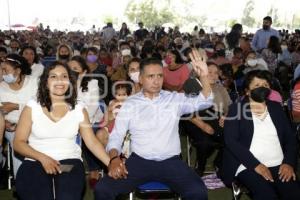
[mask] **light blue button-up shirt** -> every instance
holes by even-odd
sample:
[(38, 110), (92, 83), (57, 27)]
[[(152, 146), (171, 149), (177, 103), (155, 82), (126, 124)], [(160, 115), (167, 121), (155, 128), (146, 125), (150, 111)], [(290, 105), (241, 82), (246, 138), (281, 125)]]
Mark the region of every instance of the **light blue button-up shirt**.
[(122, 106), (116, 118), (115, 125), (110, 135), (107, 147), (107, 151), (113, 149), (117, 149), (120, 154), (121, 148), (124, 137), (127, 131), (129, 131), (131, 135), (131, 151), (146, 159), (160, 161), (171, 157), (175, 155), (179, 155), (181, 151), (180, 141), (178, 127), (180, 116), (210, 107), (213, 102), (213, 94), (206, 98), (201, 93), (197, 96), (193, 97), (187, 97), (184, 93), (170, 92), (162, 90), (156, 98), (150, 99), (144, 96), (143, 92), (140, 92), (128, 98)]
[(251, 45), (253, 50), (258, 51), (263, 50), (261, 49), (267, 48), (269, 38), (272, 36), (278, 36), (276, 37), (280, 38), (279, 33), (277, 30), (270, 28), (269, 30), (259, 29), (255, 34), (252, 40), (252, 44)]

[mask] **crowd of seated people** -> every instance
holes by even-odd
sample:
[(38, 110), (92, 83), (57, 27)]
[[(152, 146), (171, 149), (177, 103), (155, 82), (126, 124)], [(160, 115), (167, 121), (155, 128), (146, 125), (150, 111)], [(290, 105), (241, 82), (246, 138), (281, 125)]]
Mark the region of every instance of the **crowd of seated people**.
[[(26, 199), (26, 193), (31, 191), (26, 187), (22, 188), (30, 179), (23, 173), (31, 173), (30, 167), (50, 175), (61, 173), (60, 165), (72, 164), (79, 172), (73, 179), (82, 178), (81, 149), (87, 162), (88, 184), (97, 190), (97, 185), (105, 175), (102, 170), (114, 179), (123, 179), (126, 175), (126, 160), (130, 155), (130, 145), (120, 153), (125, 152), (120, 168), (109, 166), (117, 160), (103, 150), (110, 143), (109, 137), (118, 130), (118, 112), (123, 109), (122, 105), (149, 90), (141, 65), (145, 59), (154, 59), (161, 62), (162, 76), (161, 89), (171, 94), (183, 95), (190, 98), (200, 95), (209, 87), (213, 96), (205, 97), (211, 101), (210, 106), (184, 113), (179, 124), (183, 134), (187, 134), (196, 150), (196, 159), (195, 176), (204, 176), (207, 160), (214, 151), (219, 151), (213, 165), (223, 181), (227, 184), (237, 178), (251, 191), (253, 199), (276, 199), (278, 194), (282, 199), (300, 199), (298, 192), (289, 192), (300, 187), (294, 184), (296, 177), (297, 148), (295, 130), (300, 123), (300, 30), (290, 33), (285, 30), (276, 30), (272, 28), (272, 18), (268, 16), (262, 19), (263, 26), (255, 33), (243, 33), (243, 25), (236, 23), (228, 33), (207, 33), (202, 29), (195, 28), (191, 33), (181, 33), (178, 27), (167, 31), (162, 27), (158, 27), (154, 30), (146, 29), (141, 21), (138, 30), (130, 31), (125, 22), (119, 31), (115, 31), (111, 22), (100, 32), (68, 32), (39, 28), (33, 31), (0, 31), (0, 167), (4, 165), (4, 148), (7, 142), (12, 149), (13, 177), (16, 181), (17, 191), (21, 199)], [(38, 139), (51, 140), (51, 125), (53, 131), (63, 129), (67, 124), (57, 125), (72, 116), (68, 122), (73, 132), (67, 132), (61, 137), (55, 133), (52, 139), (71, 149), (62, 149), (64, 155), (49, 149), (59, 144), (45, 144)], [(81, 199), (83, 185), (73, 185), (79, 188), (76, 197), (58, 192), (65, 199)], [(290, 119), (286, 119), (283, 111), (287, 101)], [(45, 133), (36, 123), (45, 123)], [(205, 78), (199, 76), (197, 69), (203, 73), (207, 73)], [(32, 161), (40, 162), (39, 166), (31, 166)], [(258, 181), (265, 187), (259, 188), (255, 187)], [(61, 82), (61, 85), (52, 84), (51, 80)], [(134, 109), (127, 116), (137, 115)], [(164, 97), (164, 92), (158, 92), (159, 97)], [(39, 191), (41, 196), (50, 191)], [(42, 115), (44, 119), (38, 118), (34, 115)], [(237, 109), (247, 109), (239, 113)], [(153, 60), (153, 65), (160, 65)], [(36, 182), (36, 190), (40, 183)], [(182, 191), (174, 186), (174, 190)], [(200, 65), (197, 61), (202, 58)], [(235, 116), (239, 114), (246, 116)], [(116, 175), (118, 169), (120, 174)]]

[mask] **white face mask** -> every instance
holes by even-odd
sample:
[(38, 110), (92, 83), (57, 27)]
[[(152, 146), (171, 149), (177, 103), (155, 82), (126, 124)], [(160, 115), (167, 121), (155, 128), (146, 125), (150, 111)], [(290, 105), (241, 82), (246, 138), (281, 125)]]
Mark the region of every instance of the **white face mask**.
[(287, 49), (287, 45), (281, 45), (281, 49), (284, 50), (286, 50)]
[(249, 59), (247, 62), (248, 66), (253, 67), (255, 67), (256, 66), (258, 62), (257, 59)]
[(10, 40), (4, 40), (5, 45), (9, 46), (8, 45), (10, 44)]
[(17, 79), (17, 77), (14, 77), (13, 74), (6, 74), (8, 75), (3, 75), (3, 80), (8, 84), (15, 83)]
[(139, 78), (140, 72), (138, 71), (139, 72), (134, 72), (129, 74), (130, 78), (134, 83), (138, 83), (139, 82)]
[(121, 55), (124, 56), (131, 56), (131, 50), (129, 49), (124, 49), (121, 51)]

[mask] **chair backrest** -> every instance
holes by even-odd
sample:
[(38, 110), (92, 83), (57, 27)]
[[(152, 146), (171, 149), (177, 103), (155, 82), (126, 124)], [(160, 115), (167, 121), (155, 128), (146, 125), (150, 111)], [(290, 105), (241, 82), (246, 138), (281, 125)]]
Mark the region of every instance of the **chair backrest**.
[(171, 190), (168, 186), (163, 183), (155, 181), (151, 181), (153, 182), (148, 182), (138, 186), (135, 190), (135, 192), (131, 192), (129, 196), (130, 198), (128, 199), (133, 200), (133, 193), (139, 194), (141, 195), (156, 194), (160, 193), (161, 194), (171, 195), (176, 199), (181, 200), (180, 196)]

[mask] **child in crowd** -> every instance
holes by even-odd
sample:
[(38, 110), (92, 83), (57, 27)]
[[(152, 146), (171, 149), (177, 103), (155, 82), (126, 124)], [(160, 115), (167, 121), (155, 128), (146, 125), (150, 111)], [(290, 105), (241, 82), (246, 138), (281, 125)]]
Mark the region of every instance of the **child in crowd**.
[(115, 85), (113, 93), (115, 99), (111, 100), (109, 103), (107, 111), (104, 114), (104, 116), (100, 123), (101, 129), (97, 131), (96, 136), (105, 147), (108, 142), (109, 134), (110, 134), (114, 126), (116, 116), (125, 100), (126, 100), (131, 93), (131, 88), (126, 83), (122, 82), (116, 82)]

